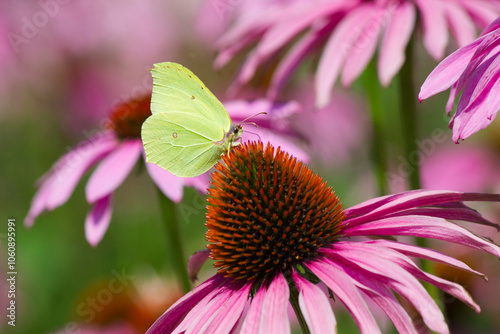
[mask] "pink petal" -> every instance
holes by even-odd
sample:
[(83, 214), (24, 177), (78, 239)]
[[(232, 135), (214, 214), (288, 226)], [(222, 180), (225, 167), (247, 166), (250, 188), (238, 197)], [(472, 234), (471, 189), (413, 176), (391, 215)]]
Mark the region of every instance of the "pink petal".
[(341, 80), (344, 87), (349, 87), (352, 83), (363, 71), (374, 54), (382, 26), (386, 24), (385, 20), (386, 20), (385, 16), (390, 15), (389, 9), (379, 9), (374, 6), (371, 6), (370, 14), (363, 19), (363, 27), (360, 26), (361, 32), (355, 39), (343, 67)]
[(182, 199), (183, 195), (183, 179), (174, 175), (160, 167), (155, 164), (146, 162), (146, 167), (149, 174), (153, 181), (164, 194), (175, 203), (179, 203)]
[(447, 26), (444, 9), (442, 4), (440, 1), (430, 0), (415, 0), (416, 3), (419, 8), (423, 25), (423, 43), (430, 55), (437, 61), (443, 58), (444, 53), (448, 40), (448, 35)]
[(185, 186), (192, 187), (198, 191), (201, 195), (206, 195), (209, 184), (210, 176), (208, 172), (195, 177), (189, 178), (183, 178), (183, 179)]
[(204, 309), (200, 311), (200, 317), (193, 319), (186, 329), (186, 333), (193, 333), (197, 334), (210, 333), (229, 333), (239, 318), (243, 310), (248, 297), (248, 295), (251, 285), (247, 285), (238, 290), (230, 288), (226, 288), (222, 292), (215, 296), (205, 305)]
[(339, 298), (352, 316), (362, 333), (381, 333), (371, 313), (357, 288), (353, 284), (351, 278), (344, 272), (340, 266), (330, 262), (315, 261), (307, 264), (308, 268), (322, 281), (331, 289), (335, 296)]
[(264, 298), (266, 291), (265, 287), (261, 286), (261, 288), (257, 291), (255, 295), (251, 301), (247, 315), (243, 322), (242, 327), (241, 334), (257, 334), (261, 333), (260, 329), (261, 319), (263, 312), (263, 308), (262, 310)]
[(465, 0), (459, 0), (461, 5), (468, 11), (470, 15), (479, 26), (484, 27), (494, 21), (500, 14), (500, 9), (498, 3), (492, 2), (488, 0), (477, 0), (473, 1)]
[(330, 100), (330, 94), (339, 73), (343, 65), (354, 45), (353, 45), (362, 32), (358, 24), (365, 21), (366, 17), (370, 15), (373, 5), (360, 5), (359, 7), (350, 11), (338, 25), (333, 32), (326, 43), (317, 67), (315, 78), (316, 105), (319, 109), (327, 106)]
[(199, 271), (203, 265), (208, 259), (210, 254), (210, 250), (206, 249), (205, 250), (201, 250), (196, 252), (192, 255), (190, 256), (187, 267), (187, 270), (189, 278), (193, 281), (197, 280), (197, 276)]
[(50, 195), (51, 190), (51, 183), (49, 179), (42, 184), (40, 188), (35, 195), (33, 199), (28, 213), (24, 221), (25, 226), (30, 227), (33, 225), (34, 221), (46, 208), (46, 203), (47, 199)]
[(447, 89), (455, 83), (459, 79), (482, 40), (483, 39), (479, 39), (464, 47), (459, 49), (450, 55), (441, 62), (438, 65), (429, 75), (421, 87), (419, 94), (419, 100), (421, 101)]
[(397, 329), (401, 333), (415, 333), (417, 332), (413, 325), (412, 320), (391, 291), (385, 284), (376, 279), (371, 275), (366, 273), (357, 266), (351, 265), (346, 263), (342, 263), (342, 268), (352, 279), (354, 284), (360, 289), (386, 313)]
[(142, 150), (142, 143), (140, 139), (135, 139), (131, 140), (123, 140), (117, 148), (103, 160), (92, 174), (86, 186), (86, 195), (88, 203), (92, 203), (103, 197), (113, 193), (128, 175), (138, 160)]
[[(383, 258), (387, 251), (382, 248), (378, 248), (379, 254), (372, 254), (356, 250), (351, 247), (340, 247), (338, 248), (334, 245), (332, 249), (327, 250), (330, 259), (336, 262), (349, 261), (352, 265), (361, 267), (368, 273), (372, 274), (373, 280), (379, 280), (412, 303), (421, 315), (425, 323), (430, 329), (439, 333), (448, 333), (448, 329), (442, 313), (434, 301), (416, 278), (391, 261)], [(353, 242), (353, 247), (357, 244)]]
[[(462, 286), (423, 272), (417, 265), (406, 256), (398, 252), (391, 249), (387, 249), (382, 243), (375, 243), (365, 242), (351, 245), (345, 243), (341, 245), (336, 245), (335, 249), (357, 250), (362, 253), (369, 253), (375, 256), (381, 256), (390, 261), (397, 264), (402, 268), (415, 277), (434, 285), (445, 292), (457, 298), (472, 308), (479, 313), (481, 308), (473, 301), (471, 297)], [(424, 251), (426, 249), (419, 248)], [(397, 242), (391, 242), (394, 244)]]
[(405, 255), (428, 260), (445, 264), (483, 277), (485, 275), (481, 273), (472, 269), (467, 265), (461, 261), (440, 252), (412, 245), (405, 244), (398, 242), (387, 240), (371, 240), (366, 242), (366, 244), (374, 244), (393, 249)]
[(289, 289), (287, 281), (282, 274), (278, 274), (272, 281), (265, 293), (262, 303), (262, 310), (260, 322), (260, 333), (290, 334), (290, 324), (288, 318), (287, 308), (289, 301)]
[(96, 201), (93, 205), (92, 209), (88, 214), (85, 221), (85, 235), (87, 240), (91, 245), (95, 247), (102, 239), (104, 235), (108, 228), (111, 218), (112, 210), (111, 201), (111, 197), (112, 196), (108, 195)]
[(313, 334), (332, 333), (337, 333), (337, 329), (336, 320), (327, 297), (321, 289), (296, 273), (294, 273), (293, 278), (299, 292), (299, 305), (309, 329)]
[(280, 62), (276, 68), (271, 79), (270, 85), (268, 89), (268, 95), (271, 100), (276, 100), (280, 91), (282, 90), (286, 82), (306, 55), (318, 42), (321, 35), (325, 33), (323, 30), (324, 25), (320, 27), (314, 26), (291, 48)]
[(466, 201), (500, 201), (500, 195), (496, 194), (487, 194), (465, 193), (451, 191), (429, 190), (414, 190), (368, 200), (345, 210), (345, 218), (344, 223), (349, 224), (351, 226), (379, 218), (387, 215), (396, 213), (404, 210), (421, 206), (429, 206), (433, 205), (442, 206), (447, 203), (461, 202)]
[(75, 148), (60, 159), (51, 171), (49, 177), (46, 181), (51, 183), (51, 188), (50, 195), (47, 199), (46, 206), (48, 210), (52, 210), (67, 201), (79, 181), (85, 172), (94, 164), (105, 156), (117, 146), (116, 140), (113, 136), (106, 134), (100, 134), (100, 136), (81, 143)]
[(494, 117), (500, 106), (500, 99), (498, 96), (499, 89), (497, 84), (500, 79), (500, 72), (497, 67), (500, 66), (500, 51), (498, 53), (483, 63), (476, 69), (468, 80), (459, 102), (453, 124), (453, 139), (456, 143), (460, 139), (465, 139), (479, 130), (487, 127), (493, 121)]
[(221, 280), (220, 276), (216, 275), (206, 281), (185, 295), (173, 305), (161, 316), (154, 323), (145, 334), (159, 334), (170, 333), (178, 326), (185, 316), (196, 305), (219, 286)]
[(416, 17), (416, 13), (414, 5), (408, 2), (403, 2), (396, 8), (386, 28), (380, 47), (378, 61), (378, 73), (382, 85), (387, 86), (400, 69), (404, 62), (405, 58), (405, 50), (408, 42), (414, 29)]
[(458, 47), (462, 47), (472, 42), (476, 37), (476, 30), (473, 22), (463, 6), (455, 2), (450, 1), (448, 2), (443, 2), (445, 7), (446, 17), (449, 23), (451, 32), (453, 35), (458, 45)]
[(482, 36), (488, 34), (493, 31), (500, 29), (500, 17), (499, 17), (492, 21), (494, 22), (490, 21), (487, 22), (491, 22), (481, 33), (480, 36)]
[(349, 226), (344, 229), (344, 232), (347, 237), (355, 236), (378, 235), (403, 235), (427, 238), (437, 239), (467, 246), (473, 248), (481, 250), (494, 255), (500, 258), (500, 247), (491, 242), (473, 234), (473, 233), (455, 224), (439, 218), (416, 216), (405, 216), (403, 217), (386, 218), (369, 222), (350, 228)]

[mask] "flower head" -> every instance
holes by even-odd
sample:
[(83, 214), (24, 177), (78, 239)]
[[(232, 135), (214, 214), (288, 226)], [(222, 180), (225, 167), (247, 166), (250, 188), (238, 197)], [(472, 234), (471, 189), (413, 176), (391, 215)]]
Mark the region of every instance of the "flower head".
[(239, 52), (254, 44), (255, 46), (245, 61), (235, 83), (236, 87), (247, 82), (254, 76), (256, 69), (271, 59), (280, 58), (270, 83), (269, 93), (274, 98), (305, 56), (320, 49), (321, 54), (317, 68), (315, 84), (317, 106), (322, 107), (328, 103), (330, 91), (340, 75), (343, 86), (349, 86), (362, 72), (373, 56), (380, 40), (378, 63), (378, 74), (382, 85), (388, 85), (404, 63), (406, 46), (416, 26), (417, 16), (421, 19), (418, 23), (423, 32), (423, 43), (428, 52), (437, 60), (442, 58), (451, 32), (458, 44), (462, 46), (472, 41), (475, 35), (475, 26), (484, 27), (500, 13), (500, 2), (483, 0), (472, 1), (456, 0), (339, 0), (318, 0), (276, 1), (243, 1), (230, 10), (237, 13), (235, 24), (221, 37), (216, 45), (220, 52), (215, 64), (219, 67), (225, 65)]
[[(25, 220), (26, 226), (31, 226), (36, 218), (44, 211), (50, 211), (63, 204), (68, 200), (77, 184), (86, 171), (97, 164), (85, 188), (87, 201), (92, 206), (85, 220), (85, 234), (89, 243), (94, 246), (98, 244), (104, 235), (111, 220), (112, 208), (112, 196), (115, 190), (120, 186), (144, 153), (140, 133), (142, 122), (151, 114), (150, 109), (151, 94), (118, 105), (111, 112), (107, 129), (100, 131), (87, 140), (80, 143), (56, 162), (54, 166), (41, 178), (40, 187), (32, 201), (30, 209)], [(155, 165), (146, 163), (146, 167), (152, 179), (164, 194), (176, 203), (182, 199), (184, 186), (192, 186), (204, 193), (209, 182), (206, 174), (196, 178), (185, 179), (176, 177), (168, 172)]]
[(413, 191), (373, 199), (348, 209), (343, 209), (339, 199), (321, 178), (289, 154), (269, 146), (265, 147), (260, 143), (247, 143), (235, 149), (218, 164), (213, 175), (206, 218), (208, 251), (196, 254), (189, 268), (198, 268), (206, 253), (214, 260), (219, 272), (179, 300), (154, 323), (147, 333), (198, 332), (213, 333), (245, 332), (254, 333), (290, 333), (290, 326), (287, 313), (289, 299), (297, 298), (300, 310), (311, 333), (336, 333), (336, 321), (327, 296), (321, 287), (325, 285), (348, 310), (363, 333), (380, 333), (378, 326), (365, 300), (372, 300), (385, 312), (400, 332), (413, 333), (417, 330), (410, 317), (393, 294), (396, 293), (409, 301), (421, 315), (428, 328), (439, 333), (448, 333), (448, 329), (440, 310), (418, 280), (428, 281), (480, 312), (479, 308), (462, 286), (423, 272), (409, 257), (413, 257), (435, 261), (481, 275), (460, 261), (435, 251), (391, 240), (372, 240), (358, 237), (380, 235), (400, 235), (439, 239), (476, 248), (500, 257), (500, 247), (449, 221), (454, 219), (496, 226), (465, 205), (462, 201), (500, 201), (500, 195), (477, 194), (442, 191)]
[(457, 50), (441, 62), (431, 73), (422, 85), (419, 95), (420, 101), (447, 89), (451, 87), (450, 96), (445, 110), (450, 114), (455, 98), (463, 90), (458, 103), (457, 109), (448, 126), (453, 129), (453, 140), (457, 142), (470, 136), (480, 130), (485, 128), (492, 122), (500, 108), (500, 22), (499, 17), (485, 29), (475, 41)]

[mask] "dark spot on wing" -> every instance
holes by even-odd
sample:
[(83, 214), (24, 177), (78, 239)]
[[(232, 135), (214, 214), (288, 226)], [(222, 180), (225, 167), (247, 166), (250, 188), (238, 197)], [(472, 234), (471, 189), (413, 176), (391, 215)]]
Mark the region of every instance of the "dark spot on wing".
[(178, 136), (179, 135), (175, 132), (173, 132), (172, 136), (173, 138), (177, 138)]
[(195, 97), (193, 94), (191, 97), (192, 100), (196, 98)]

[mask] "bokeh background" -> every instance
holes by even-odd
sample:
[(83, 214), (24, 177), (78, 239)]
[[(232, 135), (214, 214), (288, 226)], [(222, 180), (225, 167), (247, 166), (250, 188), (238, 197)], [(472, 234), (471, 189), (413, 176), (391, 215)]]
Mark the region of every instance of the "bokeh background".
[[(6, 333), (143, 333), (168, 306), (182, 295), (172, 275), (155, 186), (139, 164), (115, 194), (113, 216), (109, 229), (97, 247), (91, 247), (84, 237), (84, 220), (89, 208), (84, 193), (88, 172), (66, 204), (39, 217), (32, 228), (26, 228), (23, 223), (36, 189), (36, 181), (64, 154), (79, 142), (100, 131), (112, 107), (149, 91), (152, 83), (149, 70), (155, 62), (174, 61), (189, 67), (222, 100), (260, 97), (263, 90), (257, 85), (246, 87), (235, 96), (227, 96), (227, 90), (238, 66), (237, 59), (218, 72), (213, 69), (215, 39), (231, 19), (231, 9), (220, 16), (213, 12), (216, 1), (188, 0), (113, 0), (101, 1), (57, 0), (27, 1), (3, 0), (0, 4), (0, 170), (1, 185), (0, 210), (2, 217), (0, 232), (0, 331)], [(349, 91), (337, 90), (332, 106), (318, 113), (313, 113), (310, 71), (306, 69), (297, 74), (283, 95), (282, 100), (297, 100), (303, 105), (303, 112), (293, 123), (308, 140), (300, 139), (296, 143), (312, 154), (310, 165), (334, 187), (346, 207), (376, 196), (371, 164), (370, 123), (363, 86), (364, 76), (357, 80)], [(423, 183), (426, 188), (500, 192), (499, 176), (500, 142), (498, 122), (458, 145), (453, 144), (444, 109), (447, 96), (441, 94), (419, 105), (419, 137)], [(439, 274), (466, 286), (483, 310), (480, 315), (444, 296), (452, 333), (500, 333), (499, 304), (500, 268), (498, 261), (484, 254), (436, 243), (435, 247), (461, 259), (490, 278), (488, 284), (479, 278), (438, 267)], [(387, 177), (393, 191), (404, 190), (406, 186), (399, 175), (405, 167), (399, 145), (401, 134), (399, 123), (398, 78), (379, 93), (385, 109), (386, 144), (392, 173)], [(187, 255), (204, 248), (204, 198), (193, 189), (185, 188), (184, 198), (177, 208)], [(16, 327), (7, 325), (6, 308), (6, 228), (8, 219), (15, 219), (17, 251)], [(418, 88), (436, 64), (423, 50), (418, 49), (416, 72)], [(340, 333), (356, 333), (353, 321), (340, 310), (337, 314)], [(490, 219), (500, 222), (500, 205), (488, 204), (478, 208)], [(500, 242), (496, 231), (490, 228), (475, 230)], [(201, 272), (200, 279), (210, 276), (213, 272), (208, 262)], [(118, 281), (115, 293), (108, 293), (110, 284)], [(449, 44), (448, 55), (457, 45)]]

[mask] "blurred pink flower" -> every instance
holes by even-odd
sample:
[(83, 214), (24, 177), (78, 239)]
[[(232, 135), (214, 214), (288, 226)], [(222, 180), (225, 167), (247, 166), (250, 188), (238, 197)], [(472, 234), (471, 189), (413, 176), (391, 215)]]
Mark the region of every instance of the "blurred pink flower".
[[(120, 186), (144, 153), (140, 133), (142, 122), (151, 114), (150, 109), (151, 95), (117, 106), (112, 112), (109, 125), (112, 129), (100, 131), (87, 140), (80, 143), (73, 149), (58, 160), (55, 164), (40, 180), (40, 187), (33, 199), (25, 221), (25, 226), (31, 226), (36, 218), (44, 211), (50, 211), (65, 203), (71, 195), (79, 181), (87, 170), (96, 165), (98, 166), (93, 172), (86, 186), (86, 198), (92, 207), (85, 220), (85, 235), (87, 240), (92, 246), (96, 246), (102, 239), (110, 223), (112, 210), (112, 196), (115, 190)], [(146, 168), (149, 174), (158, 187), (168, 198), (177, 203), (182, 199), (184, 186), (192, 186), (204, 194), (208, 185), (208, 178), (206, 174), (195, 178), (179, 178), (153, 164), (146, 163)]]
[(499, 164), (495, 156), (495, 152), (490, 151), (483, 147), (473, 146), (454, 146), (444, 145), (436, 150), (432, 155), (425, 157), (421, 166), (421, 175), (422, 187), (426, 189), (448, 189), (456, 191), (469, 192), (500, 191), (500, 179), (497, 172)]
[(500, 108), (500, 86), (499, 82), (500, 76), (500, 18), (498, 18), (485, 29), (475, 41), (457, 50), (441, 62), (431, 73), (422, 85), (419, 95), (420, 101), (447, 89), (451, 87), (451, 91), (446, 110), (449, 114), (452, 109), (455, 98), (463, 90), (459, 100), (457, 109), (448, 126), (453, 129), (453, 140), (457, 142), (466, 138), (480, 130), (485, 128), (492, 122)]
[(256, 69), (271, 58), (281, 57), (272, 77), (269, 92), (270, 96), (274, 98), (305, 56), (322, 48), (315, 79), (316, 103), (319, 107), (325, 106), (329, 100), (331, 90), (340, 74), (343, 86), (349, 86), (362, 72), (374, 54), (379, 40), (378, 74), (382, 85), (388, 85), (404, 63), (406, 46), (415, 28), (417, 16), (421, 18), (419, 24), (422, 28), (424, 46), (432, 57), (438, 61), (442, 58), (451, 33), (460, 47), (472, 41), (475, 36), (475, 26), (484, 27), (496, 18), (500, 13), (500, 0), (418, 0), (414, 1), (404, 0), (330, 0), (260, 1), (244, 0), (227, 8), (219, 8), (220, 13), (236, 17), (236, 23), (217, 41), (216, 48), (220, 51), (214, 66), (222, 67), (235, 57), (237, 53), (252, 45), (256, 45), (246, 58), (234, 84), (235, 89), (247, 82), (254, 76)]
[[(463, 302), (479, 313), (480, 309), (462, 286), (422, 271), (410, 258), (414, 257), (439, 262), (480, 276), (484, 275), (472, 269), (462, 262), (442, 253), (392, 240), (372, 240), (356, 237), (375, 236), (411, 236), (435, 239), (467, 246), (500, 257), (500, 247), (449, 221), (452, 219), (498, 227), (464, 204), (463, 201), (500, 201), (500, 195), (441, 191), (411, 191), (373, 199), (344, 210), (334, 191), (316, 174), (285, 152), (257, 143), (250, 143), (236, 149), (217, 166), (212, 178), (206, 218), (208, 250), (219, 272), (179, 300), (154, 323), (147, 333), (154, 334), (178, 332), (235, 333), (291, 333), (287, 309), (293, 290), (297, 289), (296, 302), (311, 333), (336, 333), (336, 321), (327, 295), (319, 286), (326, 285), (337, 299), (344, 304), (363, 334), (381, 332), (365, 300), (371, 300), (385, 312), (400, 333), (418, 333), (415, 325), (407, 312), (396, 298), (394, 292), (408, 300), (422, 316), (422, 320), (430, 330), (440, 333), (449, 333), (443, 314), (418, 280), (426, 281)], [(202, 262), (208, 257), (196, 254), (193, 261)], [(190, 268), (200, 268), (200, 262)]]
[[(6, 16), (6, 29), (9, 33), (9, 48), (16, 55), (8, 64), (11, 73), (9, 77), (1, 77), (0, 81), (14, 82), (20, 86), (17, 90), (28, 89), (31, 94), (40, 92), (45, 96), (55, 95), (60, 102), (61, 119), (67, 122), (65, 128), (75, 133), (103, 119), (118, 96), (120, 104), (151, 91), (151, 81), (149, 71), (152, 64), (166, 57), (175, 57), (179, 49), (179, 44), (183, 37), (179, 33), (177, 17), (172, 3), (159, 0), (144, 1), (128, 0), (90, 1), (9, 1), (2, 2), (2, 14)], [(65, 103), (72, 106), (73, 112), (67, 116)]]

